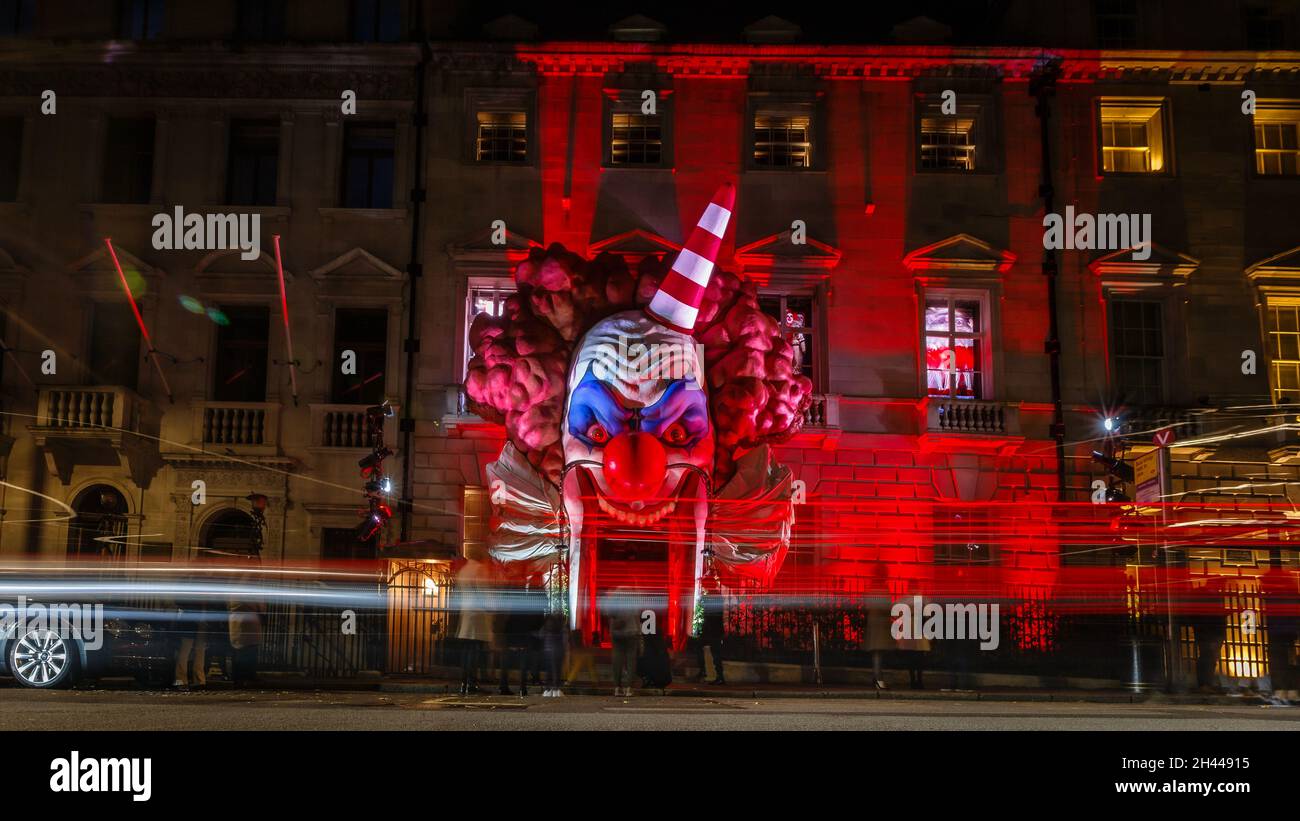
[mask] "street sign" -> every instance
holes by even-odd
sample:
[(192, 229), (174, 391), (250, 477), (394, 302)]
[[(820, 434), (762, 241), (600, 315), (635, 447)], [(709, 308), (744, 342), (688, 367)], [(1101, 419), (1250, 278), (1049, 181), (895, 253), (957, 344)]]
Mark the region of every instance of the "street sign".
[(1153, 436), (1153, 443), (1158, 447), (1167, 447), (1171, 446), (1175, 439), (1173, 427), (1166, 427), (1155, 432)]
[(1135, 492), (1134, 501), (1139, 503), (1160, 501), (1162, 494), (1161, 469), (1161, 450), (1153, 450), (1138, 457), (1134, 462), (1134, 476)]

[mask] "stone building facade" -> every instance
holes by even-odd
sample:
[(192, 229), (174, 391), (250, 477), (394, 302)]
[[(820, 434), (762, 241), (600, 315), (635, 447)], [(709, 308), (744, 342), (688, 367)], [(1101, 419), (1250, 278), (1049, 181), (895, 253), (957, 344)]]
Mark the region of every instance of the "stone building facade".
[[(672, 254), (719, 181), (737, 183), (736, 222), (721, 263), (760, 283), (764, 303), (800, 347), (818, 395), (803, 431), (778, 452), (808, 489), (790, 565), (854, 589), (882, 583), (896, 595), (992, 566), (999, 584), (1051, 592), (1073, 565), (1103, 565), (1121, 591), (1142, 557), (1086, 548), (1121, 513), (1089, 508), (1105, 475), (1089, 456), (1108, 442), (1130, 459), (1149, 448), (1149, 431), (1174, 425), (1170, 491), (1199, 505), (1250, 512), (1260, 550), (1231, 554), (1209, 534), (1183, 557), (1186, 567), (1245, 579), (1296, 573), (1284, 520), (1298, 471), (1287, 406), (1300, 392), (1300, 236), (1294, 226), (1300, 69), (1291, 4), (1073, 4), (998, 3), (986, 41), (926, 18), (870, 29), (873, 46), (776, 18), (745, 22), (717, 38), (628, 12), (572, 37), (558, 24), (434, 3), (264, 3), (103, 3), (97, 15), (51, 1), (26, 18), (20, 2), (0, 71), (9, 201), (0, 204), (0, 296), (5, 304), (3, 554), (67, 555), (78, 537), (68, 515), (96, 524), (103, 486), (121, 495), (129, 557), (184, 558), (226, 536), (212, 526), (253, 492), (268, 497), (264, 557), (356, 556), (347, 534), (360, 508), (358, 397), (391, 397), (403, 405), (389, 429), (403, 505), (384, 539), (411, 555), (450, 556), (485, 534), (484, 468), (502, 445), (502, 432), (463, 410), (467, 325), (512, 289), (511, 269), (533, 247), (559, 242), (581, 254)], [(260, 214), (264, 253), (154, 250), (152, 216), (175, 209)], [(1044, 144), (1056, 213), (1151, 216), (1148, 242), (1044, 252)], [(134, 370), (95, 346), (134, 335), (103, 237), (112, 237), (160, 355), (130, 348)], [(371, 350), (363, 387), (339, 378), (339, 354), (348, 344)], [(227, 383), (250, 348), (264, 384), (233, 400)], [(280, 235), (295, 374), (282, 321), (271, 235)], [(265, 326), (237, 339), (206, 310)], [(1057, 525), (1076, 516), (1098, 530), (1066, 540)], [(1036, 89), (1053, 77), (1045, 139)], [(1049, 349), (1054, 327), (1061, 379), (1054, 389)], [(208, 504), (191, 504), (194, 480), (206, 481)], [(41, 113), (44, 91), (56, 92), (57, 114)], [(57, 354), (57, 372), (41, 372), (45, 350)], [(1052, 305), (1045, 255), (1057, 271)]]

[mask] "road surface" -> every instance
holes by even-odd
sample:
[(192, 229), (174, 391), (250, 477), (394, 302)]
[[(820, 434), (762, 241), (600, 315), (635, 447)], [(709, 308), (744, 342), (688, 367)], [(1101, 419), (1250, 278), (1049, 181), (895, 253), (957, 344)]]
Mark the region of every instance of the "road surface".
[(92, 690), (40, 691), (0, 688), (0, 730), (760, 730), (1060, 730), (1300, 730), (1300, 707), (1261, 705), (1126, 704), (829, 698), (664, 697), (567, 696), (562, 698), (461, 697), (413, 693), (295, 691), (283, 690), (181, 692)]

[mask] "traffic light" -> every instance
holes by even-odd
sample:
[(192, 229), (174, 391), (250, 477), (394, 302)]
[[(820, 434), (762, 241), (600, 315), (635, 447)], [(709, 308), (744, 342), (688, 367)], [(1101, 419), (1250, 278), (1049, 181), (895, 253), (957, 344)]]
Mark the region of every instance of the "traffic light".
[(1092, 460), (1105, 468), (1108, 478), (1108, 484), (1105, 496), (1106, 502), (1126, 502), (1131, 501), (1124, 489), (1124, 484), (1134, 481), (1135, 474), (1133, 466), (1128, 462), (1113, 455), (1113, 450), (1108, 442), (1106, 452), (1092, 450)]

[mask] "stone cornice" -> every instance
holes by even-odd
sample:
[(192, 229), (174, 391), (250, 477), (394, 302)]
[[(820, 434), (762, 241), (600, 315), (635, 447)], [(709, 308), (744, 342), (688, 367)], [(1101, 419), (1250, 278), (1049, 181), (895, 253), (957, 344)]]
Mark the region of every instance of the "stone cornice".
[(414, 68), (419, 58), (416, 47), (361, 48), (351, 45), (267, 48), (235, 52), (209, 46), (183, 50), (139, 48), (134, 44), (103, 42), (59, 46), (39, 42), (0, 57), (0, 86), (7, 96), (39, 95), (46, 88), (58, 89), (61, 96), (167, 97), (217, 99), (338, 99), (342, 89), (352, 89), (361, 99), (409, 101), (415, 93)]
[[(1136, 81), (1186, 83), (1294, 82), (1300, 78), (1300, 52), (1112, 51), (986, 47), (796, 45), (792, 44), (727, 45), (581, 42), (529, 43), (437, 43), (430, 44), (432, 69), (451, 73), (484, 71), (599, 76), (652, 66), (670, 76), (746, 78), (753, 74), (797, 74), (825, 79), (902, 80), (929, 77), (964, 77), (1023, 81), (1047, 57), (1061, 60), (1060, 82)], [(414, 92), (414, 70), (420, 53), (416, 44), (383, 45), (331, 44), (251, 47), (235, 51), (220, 44), (146, 44), (106, 41), (69, 44), (31, 41), (0, 57), (0, 86), (22, 96), (53, 87), (69, 95), (160, 96), (291, 99), (337, 98), (338, 88), (351, 88), (364, 98), (379, 100), (409, 99)]]

